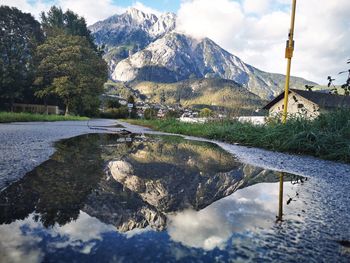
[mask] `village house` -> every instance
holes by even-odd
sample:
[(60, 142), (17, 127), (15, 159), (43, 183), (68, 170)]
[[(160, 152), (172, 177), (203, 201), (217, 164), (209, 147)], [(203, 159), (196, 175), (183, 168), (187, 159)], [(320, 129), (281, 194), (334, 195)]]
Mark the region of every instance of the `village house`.
[[(288, 114), (296, 115), (301, 116), (308, 118), (316, 118), (319, 114), (331, 111), (340, 108), (350, 108), (350, 97), (348, 96), (335, 95), (323, 92), (315, 91), (309, 91), (293, 89), (290, 89), (288, 99)], [(269, 116), (275, 116), (279, 115), (283, 112), (284, 106), (284, 92), (280, 94), (263, 108), (269, 111)]]

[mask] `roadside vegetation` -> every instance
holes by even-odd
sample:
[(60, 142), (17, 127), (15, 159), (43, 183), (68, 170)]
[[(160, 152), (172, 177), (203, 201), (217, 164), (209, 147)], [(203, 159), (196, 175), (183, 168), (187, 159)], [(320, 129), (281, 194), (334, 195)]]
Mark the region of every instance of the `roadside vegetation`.
[(60, 115), (53, 115), (41, 114), (25, 113), (5, 112), (0, 112), (0, 123), (17, 122), (22, 122), (43, 121), (76, 121), (80, 121), (87, 120), (90, 118), (85, 117), (66, 115), (68, 116)]
[(65, 115), (71, 115), (94, 116), (98, 115), (100, 102), (99, 97), (103, 92), (103, 84), (108, 80), (108, 70), (106, 62), (102, 58), (103, 48), (95, 45), (91, 34), (87, 27), (85, 19), (77, 14), (69, 10), (64, 12), (61, 8), (54, 6), (47, 12), (41, 12), (40, 23), (30, 14), (24, 13), (13, 7), (0, 5), (0, 22), (1, 26), (0, 37), (0, 111), (13, 111), (15, 103), (47, 105), (55, 105), (65, 109)]
[(350, 110), (341, 110), (339, 111), (321, 115), (316, 119), (312, 121), (296, 117), (291, 118), (285, 125), (276, 120), (270, 120), (266, 125), (254, 125), (250, 123), (244, 123), (230, 120), (210, 122), (203, 124), (191, 124), (181, 122), (175, 119), (155, 120), (126, 120), (130, 123), (149, 127), (159, 131), (195, 136), (232, 143), (239, 143), (243, 145), (263, 148), (276, 151), (310, 155), (324, 159), (350, 163)]

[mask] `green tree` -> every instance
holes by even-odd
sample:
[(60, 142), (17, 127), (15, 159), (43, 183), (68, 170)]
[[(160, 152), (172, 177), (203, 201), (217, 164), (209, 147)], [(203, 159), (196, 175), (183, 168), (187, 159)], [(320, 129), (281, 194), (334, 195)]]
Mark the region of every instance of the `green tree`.
[(202, 108), (204, 109), (200, 110), (200, 117), (209, 117), (213, 116), (213, 111), (211, 109), (207, 108)]
[(95, 44), (94, 45), (94, 40), (92, 36), (90, 31), (88, 30), (86, 22), (84, 18), (73, 12), (68, 10), (64, 13), (60, 7), (52, 6), (47, 13), (43, 12), (41, 14), (41, 23), (45, 33), (47, 37), (59, 35), (63, 33), (65, 34), (78, 36), (85, 37), (88, 42), (92, 48), (96, 51), (98, 50)]
[(135, 104), (135, 100), (134, 96), (130, 95), (129, 97), (128, 95), (127, 102), (131, 104)]
[(144, 113), (144, 118), (148, 120), (152, 119), (156, 119), (157, 115), (158, 110), (157, 112), (157, 110), (152, 108), (149, 108), (145, 110)]
[(121, 105), (118, 100), (117, 100), (110, 99), (106, 101), (106, 107), (109, 109), (113, 109), (114, 107), (114, 109), (122, 107), (121, 106)]
[(127, 99), (128, 104), (133, 104), (133, 107), (131, 108), (130, 117), (133, 118), (137, 118), (137, 110), (134, 96), (132, 95), (130, 95)]
[(164, 91), (163, 89), (160, 95), (160, 103), (163, 104), (166, 102), (166, 96)]
[(99, 100), (98, 96), (103, 92), (103, 85), (108, 76), (107, 65), (90, 46), (89, 42), (84, 37), (61, 34), (53, 37), (48, 37), (44, 44), (39, 45), (37, 55), (40, 62), (38, 68), (35, 84), (39, 87), (35, 94), (41, 98), (46, 98), (53, 95), (61, 99), (66, 107), (65, 113), (69, 114), (71, 110), (75, 113), (82, 115), (91, 115), (96, 113), (99, 105)]
[(34, 56), (37, 45), (41, 43), (44, 37), (39, 24), (30, 14), (23, 13), (16, 8), (12, 8), (7, 6), (0, 6), (0, 100), (12, 104), (17, 99), (23, 100), (32, 93), (31, 86), (35, 76), (35, 70), (36, 68)]
[(174, 110), (168, 110), (170, 111), (166, 112), (165, 117), (167, 119), (172, 119), (179, 118), (181, 116), (181, 112)]

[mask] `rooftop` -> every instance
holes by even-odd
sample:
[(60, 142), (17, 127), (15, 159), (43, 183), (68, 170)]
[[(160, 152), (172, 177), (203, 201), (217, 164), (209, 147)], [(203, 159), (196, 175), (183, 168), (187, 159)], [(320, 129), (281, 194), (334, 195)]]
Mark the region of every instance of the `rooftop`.
[[(323, 108), (331, 108), (346, 107), (350, 107), (350, 96), (346, 96), (336, 95), (318, 91), (310, 91), (294, 89), (290, 89), (289, 94), (293, 92), (318, 105)], [(284, 92), (280, 94), (266, 105), (262, 108), (269, 110), (270, 108), (284, 97)]]

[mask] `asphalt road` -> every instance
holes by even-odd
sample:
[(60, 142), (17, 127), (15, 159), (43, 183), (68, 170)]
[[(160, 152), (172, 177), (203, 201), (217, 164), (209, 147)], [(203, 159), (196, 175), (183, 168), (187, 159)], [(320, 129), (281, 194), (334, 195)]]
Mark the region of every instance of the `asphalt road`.
[[(0, 191), (13, 182), (21, 178), (35, 167), (46, 160), (53, 154), (54, 150), (53, 143), (61, 139), (68, 138), (88, 133), (117, 132), (122, 128), (111, 127), (117, 124), (121, 124), (128, 130), (135, 133), (153, 133), (162, 134), (143, 127), (128, 124), (111, 120), (96, 119), (88, 121), (37, 122), (0, 124)], [(334, 162), (321, 160), (313, 157), (292, 155), (264, 150), (255, 148), (229, 144), (220, 142), (214, 142), (237, 157), (240, 161), (268, 169), (282, 171), (309, 177), (334, 178), (350, 180), (350, 165)], [(191, 137), (185, 137), (191, 139), (209, 141), (202, 139)]]
[(115, 124), (116, 122), (112, 120), (90, 120), (89, 122), (85, 121), (71, 121), (49, 122), (31, 122), (0, 124), (0, 190), (22, 177), (28, 172), (49, 158), (54, 151), (53, 143), (61, 139), (68, 138), (88, 133), (105, 132), (112, 132), (119, 129), (107, 127)]

